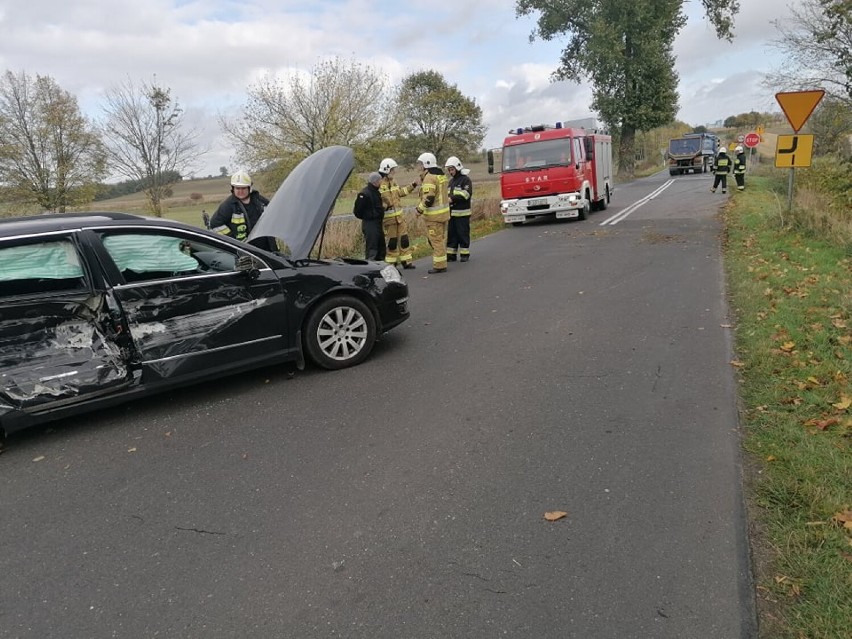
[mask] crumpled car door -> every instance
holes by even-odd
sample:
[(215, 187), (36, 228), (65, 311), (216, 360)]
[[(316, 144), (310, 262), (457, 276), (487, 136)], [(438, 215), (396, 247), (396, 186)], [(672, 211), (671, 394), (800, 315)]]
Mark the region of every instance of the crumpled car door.
[(75, 242), (68, 237), (14, 246), (10, 243), (0, 243), (0, 404), (0, 417), (17, 413), (36, 413), (83, 401), (95, 395), (106, 395), (130, 384), (133, 378), (127, 363), (128, 352), (121, 346), (119, 332), (107, 307), (107, 293), (93, 289)]

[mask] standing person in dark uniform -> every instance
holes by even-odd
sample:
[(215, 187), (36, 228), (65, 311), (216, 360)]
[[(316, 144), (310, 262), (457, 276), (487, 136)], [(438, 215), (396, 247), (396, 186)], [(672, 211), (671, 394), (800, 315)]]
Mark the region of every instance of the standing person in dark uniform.
[(450, 178), (448, 186), (448, 193), (450, 205), (450, 218), (448, 226), (447, 245), (447, 261), (456, 261), (457, 253), (461, 262), (467, 262), (470, 257), (470, 225), (472, 188), (472, 182), (469, 176), (470, 171), (464, 168), (459, 158), (451, 156), (444, 162)]
[(365, 260), (384, 261), (386, 251), (383, 227), (384, 211), (380, 189), (382, 178), (381, 173), (373, 172), (368, 177), (367, 184), (357, 196), (353, 208), (353, 215), (362, 221), (362, 230), (365, 241)]
[(736, 181), (738, 191), (743, 191), (745, 187), (746, 157), (743, 146), (739, 145), (735, 150), (736, 155), (734, 160), (733, 169), (733, 174)]
[[(239, 240), (245, 241), (253, 227), (256, 225), (269, 201), (256, 190), (252, 190), (252, 180), (249, 174), (243, 171), (239, 171), (231, 177), (231, 195), (222, 202), (210, 220), (210, 229), (216, 232)], [(274, 251), (278, 249), (274, 238), (268, 237), (261, 237), (253, 239), (251, 244), (265, 250)]]
[(722, 146), (719, 151), (716, 161), (715, 169), (714, 182), (710, 191), (714, 193), (721, 182), (723, 194), (727, 193), (727, 176), (731, 169), (730, 160), (728, 157), (726, 148)]

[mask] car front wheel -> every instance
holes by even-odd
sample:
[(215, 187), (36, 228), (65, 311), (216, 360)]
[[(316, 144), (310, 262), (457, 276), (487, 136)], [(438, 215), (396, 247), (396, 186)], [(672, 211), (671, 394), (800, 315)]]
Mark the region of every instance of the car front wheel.
[(337, 296), (323, 301), (314, 309), (307, 320), (305, 338), (305, 346), (311, 359), (321, 367), (333, 370), (340, 369), (359, 364), (369, 355), (376, 341), (376, 321), (368, 306), (359, 299), (349, 296)]

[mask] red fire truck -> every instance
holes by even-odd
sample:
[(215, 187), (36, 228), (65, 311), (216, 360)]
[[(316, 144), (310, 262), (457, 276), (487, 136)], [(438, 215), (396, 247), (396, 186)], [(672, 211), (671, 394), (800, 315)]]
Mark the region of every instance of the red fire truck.
[[(500, 168), (501, 198), (501, 210), (505, 223), (516, 225), (538, 217), (573, 218), (586, 219), (591, 210), (606, 210), (613, 192), (611, 137), (595, 129), (556, 121), (555, 125), (538, 125), (512, 130), (503, 143)], [(494, 172), (494, 154), (489, 153), (489, 172)]]

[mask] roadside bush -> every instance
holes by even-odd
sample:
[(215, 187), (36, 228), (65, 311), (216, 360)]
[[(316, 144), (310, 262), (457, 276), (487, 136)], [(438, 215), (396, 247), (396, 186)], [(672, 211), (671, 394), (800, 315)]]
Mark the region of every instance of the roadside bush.
[(801, 169), (797, 176), (799, 183), (801, 187), (818, 191), (822, 193), (828, 198), (830, 206), (834, 209), (848, 213), (852, 210), (852, 161), (845, 159), (838, 155), (830, 155), (815, 158), (811, 167)]
[(815, 159), (811, 167), (801, 169), (796, 176), (795, 204), (792, 217), (797, 226), (832, 244), (852, 248), (852, 162), (842, 159), (838, 156), (824, 156)]
[(192, 192), (189, 197), (190, 200), (194, 203), (203, 202), (204, 198), (203, 194), (198, 192)]

